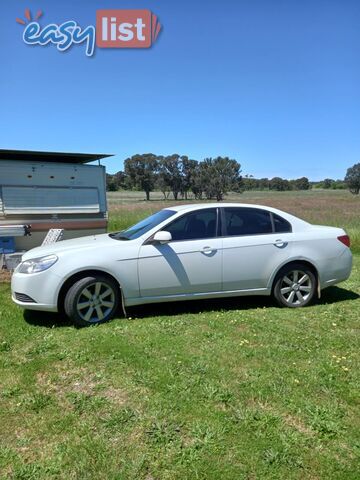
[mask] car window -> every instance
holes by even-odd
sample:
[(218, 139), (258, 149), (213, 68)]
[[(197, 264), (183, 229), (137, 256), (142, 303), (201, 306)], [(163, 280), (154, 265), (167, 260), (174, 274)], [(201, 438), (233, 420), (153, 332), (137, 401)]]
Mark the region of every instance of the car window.
[(286, 220), (278, 215), (274, 213), (273, 214), (274, 228), (276, 233), (287, 233), (292, 231), (292, 228), (290, 223)]
[(170, 224), (162, 229), (170, 232), (174, 241), (185, 240), (211, 238), (216, 236), (217, 214), (216, 208), (206, 209), (200, 210), (186, 214), (170, 223)]
[(273, 232), (270, 212), (264, 210), (244, 207), (246, 208), (225, 208), (224, 215), (225, 224), (223, 228), (223, 235), (228, 236), (254, 235), (271, 233)]

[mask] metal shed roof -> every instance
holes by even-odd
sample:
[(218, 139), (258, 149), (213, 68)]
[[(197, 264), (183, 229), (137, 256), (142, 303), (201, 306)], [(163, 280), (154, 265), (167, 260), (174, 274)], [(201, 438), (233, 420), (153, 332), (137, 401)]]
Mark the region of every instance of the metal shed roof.
[(109, 157), (114, 156), (110, 154), (94, 154), (82, 153), (60, 152), (29, 151), (25, 150), (12, 150), (0, 149), (0, 160), (20, 161), (47, 162), (72, 163), (87, 163)]

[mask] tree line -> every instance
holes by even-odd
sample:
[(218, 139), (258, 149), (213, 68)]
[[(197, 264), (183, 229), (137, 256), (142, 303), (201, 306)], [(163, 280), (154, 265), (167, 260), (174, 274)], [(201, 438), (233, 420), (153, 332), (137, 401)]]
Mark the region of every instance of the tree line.
[(311, 181), (306, 177), (302, 177), (297, 179), (289, 180), (278, 177), (275, 177), (271, 179), (265, 178), (256, 179), (251, 175), (243, 177), (243, 184), (244, 190), (257, 190), (255, 191), (268, 190), (284, 191), (295, 190), (308, 190), (313, 188), (318, 189), (330, 189), (335, 190), (342, 189), (346, 189), (347, 185), (344, 180), (337, 179), (337, 180), (327, 178), (323, 180), (315, 182), (316, 181)]
[(280, 177), (255, 179), (252, 175), (241, 176), (241, 165), (234, 159), (227, 157), (206, 158), (201, 161), (190, 159), (186, 156), (177, 154), (162, 156), (150, 153), (133, 155), (124, 161), (124, 171), (120, 171), (112, 175), (107, 173), (107, 191), (115, 191), (122, 189), (135, 189), (144, 191), (148, 201), (153, 190), (161, 191), (166, 200), (171, 194), (176, 201), (179, 197), (186, 200), (191, 195), (198, 200), (205, 198), (221, 201), (229, 191), (241, 193), (246, 190), (271, 190), (275, 191), (308, 190), (312, 188), (335, 189), (343, 189), (348, 188), (353, 194), (360, 194), (360, 163), (348, 169), (344, 180), (326, 178), (319, 182), (310, 182), (307, 177), (289, 180)]
[(146, 200), (150, 200), (150, 193), (155, 190), (160, 190), (166, 199), (172, 194), (175, 200), (180, 197), (186, 199), (190, 193), (198, 200), (203, 198), (221, 200), (228, 191), (241, 192), (241, 166), (236, 160), (226, 157), (206, 158), (201, 162), (176, 154), (165, 156), (150, 154), (135, 155), (124, 160), (124, 171), (111, 175), (107, 175), (107, 184), (108, 190), (112, 191), (120, 189), (137, 189), (145, 192)]

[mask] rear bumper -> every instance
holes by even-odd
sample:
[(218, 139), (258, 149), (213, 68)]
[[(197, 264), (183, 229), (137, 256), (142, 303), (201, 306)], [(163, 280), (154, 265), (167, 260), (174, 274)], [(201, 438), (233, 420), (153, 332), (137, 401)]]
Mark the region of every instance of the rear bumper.
[(323, 269), (322, 273), (320, 277), (320, 284), (321, 290), (329, 286), (337, 284), (348, 279), (351, 273), (352, 267), (352, 255), (350, 249), (346, 248), (342, 254), (339, 257), (333, 258), (327, 262)]

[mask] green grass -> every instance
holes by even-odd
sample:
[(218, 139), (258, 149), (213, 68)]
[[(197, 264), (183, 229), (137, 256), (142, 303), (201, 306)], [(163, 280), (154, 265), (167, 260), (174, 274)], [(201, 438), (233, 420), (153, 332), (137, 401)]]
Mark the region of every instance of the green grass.
[[(56, 314), (24, 313), (10, 301), (10, 285), (0, 283), (0, 479), (23, 479), (189, 480), (198, 479), (228, 480), (257, 479), (357, 479), (360, 453), (358, 324), (360, 301), (360, 256), (356, 254), (353, 274), (347, 282), (324, 291), (321, 301), (305, 309), (293, 310), (276, 308), (267, 298), (248, 298), (189, 302), (138, 307), (129, 310), (130, 318), (117, 320), (100, 326), (78, 330)], [(112, 223), (123, 223), (125, 211), (128, 224), (155, 206), (138, 202), (139, 206), (112, 207)], [(318, 216), (331, 216), (327, 209)], [(314, 215), (313, 211), (305, 210), (305, 216)], [(281, 202), (276, 196), (270, 201)]]
[(145, 307), (131, 310), (131, 319), (120, 319), (99, 327), (77, 330), (54, 315), (32, 313), (24, 318), (21, 310), (11, 304), (8, 285), (1, 285), (0, 400), (0, 471), (3, 478), (29, 479), (68, 478), (91, 479), (188, 479), (297, 478), (357, 479), (356, 457), (360, 446), (358, 439), (358, 408), (359, 370), (356, 332), (358, 327), (360, 258), (356, 258), (355, 274), (342, 287), (329, 289), (319, 304), (302, 310), (278, 309), (265, 299), (213, 301)]

